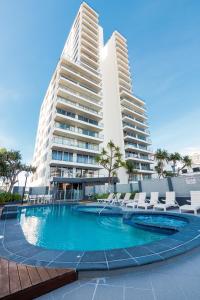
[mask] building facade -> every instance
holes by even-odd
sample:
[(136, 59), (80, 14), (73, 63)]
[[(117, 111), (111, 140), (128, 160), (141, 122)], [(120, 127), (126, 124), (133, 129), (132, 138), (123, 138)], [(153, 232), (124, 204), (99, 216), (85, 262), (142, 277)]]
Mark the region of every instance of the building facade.
[[(105, 172), (95, 161), (95, 157), (109, 140), (113, 140), (121, 149), (124, 159), (134, 160), (138, 169), (138, 178), (149, 176), (151, 172), (148, 145), (150, 144), (146, 113), (145, 103), (132, 95), (132, 86), (129, 67), (126, 40), (119, 33), (115, 32), (105, 46), (103, 42), (103, 31), (99, 24), (99, 15), (85, 3), (82, 3), (78, 12), (48, 88), (41, 107), (33, 160), (33, 164), (37, 169), (31, 180), (31, 186), (48, 186), (53, 183), (59, 185), (60, 189), (80, 186), (84, 178), (84, 184), (91, 183), (91, 177), (102, 182), (102, 178), (106, 178)], [(123, 169), (118, 172), (119, 182), (127, 183), (127, 175)]]

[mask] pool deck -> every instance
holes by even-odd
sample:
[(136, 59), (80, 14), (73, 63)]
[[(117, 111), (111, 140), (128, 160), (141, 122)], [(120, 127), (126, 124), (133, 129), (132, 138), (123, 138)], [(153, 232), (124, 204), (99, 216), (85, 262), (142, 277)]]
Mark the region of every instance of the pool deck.
[(200, 248), (197, 248), (187, 253), (165, 261), (139, 267), (120, 270), (95, 272), (84, 272), (79, 274), (79, 280), (56, 290), (37, 299), (40, 300), (107, 300), (200, 300), (200, 286), (199, 282), (200, 278)]
[[(7, 257), (11, 260), (29, 265), (61, 268), (76, 267), (83, 272), (79, 272), (79, 280), (71, 284), (58, 289), (43, 296), (37, 299), (55, 300), (54, 299), (108, 300), (113, 299), (118, 300), (152, 300), (185, 300), (190, 299), (195, 300), (200, 299), (200, 286), (199, 282), (200, 274), (200, 218), (194, 217), (193, 228), (186, 229), (185, 238), (178, 233), (179, 239), (167, 238), (169, 244), (167, 250), (165, 245), (160, 245), (159, 253), (157, 249), (158, 244), (154, 245), (149, 244), (144, 247), (132, 247), (142, 251), (142, 257), (138, 264), (138, 256), (131, 255), (131, 257), (126, 256), (128, 253), (124, 250), (104, 251), (105, 262), (102, 262), (102, 257), (99, 251), (91, 252), (80, 252), (58, 251), (52, 251), (31, 245), (25, 240), (19, 223), (15, 220), (0, 221), (0, 235), (5, 237), (0, 239), (0, 256)], [(108, 271), (100, 270), (94, 272), (93, 263), (94, 259), (97, 264), (99, 269), (104, 269), (106, 264)], [(175, 256), (170, 258), (162, 253), (171, 253), (171, 250), (176, 251)], [(129, 268), (124, 268), (127, 261), (134, 263), (132, 266), (128, 263)], [(187, 216), (192, 220), (193, 214), (183, 214), (183, 216)], [(149, 257), (155, 259), (153, 264), (149, 261)], [(111, 270), (111, 269), (123, 267), (123, 269)], [(126, 210), (127, 213), (134, 210)], [(172, 214), (177, 213), (174, 210)]]
[[(70, 250), (66, 251), (60, 250), (50, 250), (30, 244), (26, 239), (24, 235), (20, 224), (17, 219), (0, 220), (0, 234), (3, 238), (0, 241), (0, 256), (3, 258), (28, 265), (35, 266), (39, 266), (57, 268), (72, 268), (78, 271), (93, 270), (109, 270), (130, 267), (136, 267), (165, 260), (169, 258), (186, 252), (200, 245), (200, 218), (190, 215), (182, 214), (190, 223), (177, 232), (161, 240), (152, 242), (141, 246), (137, 246), (126, 248), (114, 249), (102, 251), (76, 251)], [(131, 226), (131, 217), (135, 214), (146, 212), (143, 210), (136, 210), (133, 212), (126, 212), (125, 219)], [(179, 214), (168, 212), (164, 215), (179, 215)], [(110, 212), (105, 212), (105, 215), (110, 215)], [(161, 214), (156, 212), (150, 212), (154, 214)]]

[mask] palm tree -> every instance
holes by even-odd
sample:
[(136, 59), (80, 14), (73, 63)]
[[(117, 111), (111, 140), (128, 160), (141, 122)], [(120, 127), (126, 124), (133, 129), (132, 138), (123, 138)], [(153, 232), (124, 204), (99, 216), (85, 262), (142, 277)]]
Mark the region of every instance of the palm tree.
[(164, 173), (163, 175), (165, 163), (167, 163), (169, 160), (169, 155), (167, 151), (168, 150), (162, 149), (164, 150), (160, 149), (157, 149), (157, 150), (154, 155), (154, 157), (157, 162), (157, 166), (155, 168), (156, 171), (158, 172), (159, 178), (164, 177)]
[(128, 175), (128, 184), (131, 180), (131, 178), (132, 176), (137, 174), (138, 172), (136, 168), (136, 164), (131, 160), (127, 160), (124, 165), (125, 170), (126, 168), (126, 172)]
[(172, 162), (172, 171), (175, 175), (176, 171), (177, 162), (178, 162), (182, 160), (182, 159), (181, 155), (177, 152), (170, 154), (169, 157), (169, 161)]
[(101, 165), (102, 166), (108, 171), (108, 184), (110, 185), (112, 182), (112, 178), (117, 175), (116, 171), (121, 167), (125, 164), (124, 163), (122, 159), (122, 155), (120, 151), (120, 148), (117, 146), (110, 140), (107, 145), (107, 149), (103, 148), (100, 154), (99, 154), (95, 157), (95, 161)]
[(191, 167), (192, 163), (192, 159), (187, 155), (185, 156), (183, 156), (181, 160), (181, 161), (183, 165), (182, 167), (178, 169), (178, 176), (180, 174), (180, 170), (181, 171), (186, 167)]

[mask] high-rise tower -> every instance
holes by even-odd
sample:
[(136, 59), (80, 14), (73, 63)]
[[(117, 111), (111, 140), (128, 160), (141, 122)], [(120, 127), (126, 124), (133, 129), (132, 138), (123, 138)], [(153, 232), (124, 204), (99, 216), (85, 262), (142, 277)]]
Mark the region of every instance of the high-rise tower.
[[(127, 41), (121, 34), (115, 31), (104, 47), (103, 49), (101, 62), (102, 68), (103, 90), (103, 110), (104, 132), (104, 143), (106, 144), (110, 139), (121, 148), (124, 160), (133, 160), (138, 173), (131, 179), (136, 180), (149, 178), (153, 172), (150, 167), (151, 161), (151, 152), (148, 147), (151, 143), (147, 120), (146, 107), (144, 101), (133, 95), (133, 91), (131, 75), (129, 63)], [(124, 169), (119, 170), (120, 182), (127, 183), (127, 176)]]
[[(98, 14), (93, 9), (83, 2), (74, 21), (60, 58), (48, 88), (41, 107), (33, 161), (33, 165), (38, 168), (32, 178), (32, 186), (46, 186), (51, 183), (64, 190), (74, 188), (97, 182), (106, 183), (106, 178), (99, 175), (105, 173), (100, 166), (96, 164), (95, 159), (101, 148), (110, 139), (120, 146), (125, 159), (133, 159), (137, 164), (139, 177), (151, 174), (148, 147), (149, 143), (146, 119), (146, 111), (144, 102), (132, 95), (132, 88), (128, 58), (126, 40), (119, 33), (115, 32), (103, 48), (103, 31), (99, 24)], [(127, 182), (127, 177), (124, 170), (120, 170), (118, 175), (121, 182)]]

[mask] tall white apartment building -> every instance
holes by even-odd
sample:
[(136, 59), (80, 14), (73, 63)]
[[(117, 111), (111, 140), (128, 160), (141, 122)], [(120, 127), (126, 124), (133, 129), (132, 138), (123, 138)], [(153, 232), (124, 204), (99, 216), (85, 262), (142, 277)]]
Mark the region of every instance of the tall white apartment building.
[[(99, 24), (99, 15), (83, 1), (81, 5), (48, 88), (41, 107), (33, 160), (33, 164), (37, 169), (32, 178), (32, 186), (46, 186), (53, 185), (62, 190), (85, 186), (96, 183), (105, 183), (107, 179), (101, 175), (105, 174), (104, 170), (95, 162), (95, 157), (109, 140), (113, 140), (121, 149), (124, 159), (131, 159), (135, 161), (138, 169), (138, 179), (151, 174), (148, 145), (150, 144), (145, 105), (143, 101), (133, 95), (128, 59), (128, 54), (126, 40), (119, 33), (115, 32), (105, 46), (103, 46), (103, 31)], [(127, 183), (127, 175), (123, 169), (118, 172), (119, 182)]]
[[(139, 180), (149, 178), (153, 172), (150, 166), (152, 162), (152, 153), (148, 146), (151, 144), (150, 135), (148, 128), (146, 108), (144, 101), (133, 95), (132, 83), (129, 63), (127, 43), (126, 39), (119, 33), (115, 31), (104, 47), (102, 53), (102, 70), (103, 92), (103, 109), (104, 131), (104, 143), (108, 142), (110, 139), (121, 148), (124, 160), (133, 160), (138, 173), (133, 178), (133, 180)], [(127, 183), (127, 175), (124, 169), (120, 169), (119, 172), (120, 182)]]

